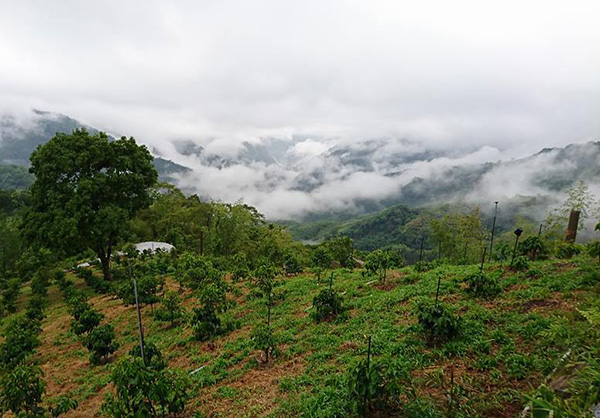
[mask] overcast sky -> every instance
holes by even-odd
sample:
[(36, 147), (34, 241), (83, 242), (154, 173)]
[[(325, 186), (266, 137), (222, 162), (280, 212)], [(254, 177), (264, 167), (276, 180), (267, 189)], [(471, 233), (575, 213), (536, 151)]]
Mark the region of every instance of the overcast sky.
[(33, 107), (64, 113), (95, 126), (136, 137), (159, 147), (167, 138), (218, 138), (225, 146), (256, 137), (300, 133), (349, 138), (386, 136), (405, 137), (436, 147), (449, 148), (488, 145), (513, 152), (600, 138), (600, 8), (597, 1), (327, 1), (147, 1), (0, 1), (0, 105), (3, 109)]

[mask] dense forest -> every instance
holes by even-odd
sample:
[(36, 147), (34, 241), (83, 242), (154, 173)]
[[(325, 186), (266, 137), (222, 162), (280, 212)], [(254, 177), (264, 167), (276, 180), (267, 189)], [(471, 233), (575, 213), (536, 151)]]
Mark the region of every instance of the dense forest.
[[(242, 202), (205, 201), (159, 179), (151, 153), (132, 138), (111, 139), (103, 133), (77, 129), (70, 133), (59, 133), (32, 152), (29, 171), (15, 166), (0, 166), (0, 411), (21, 417), (66, 416), (292, 416), (315, 417), (376, 416), (439, 417), (504, 416), (589, 417), (600, 402), (600, 241), (596, 239), (584, 245), (563, 238), (572, 209), (580, 213), (580, 226), (598, 218), (598, 202), (583, 181), (565, 190), (564, 205), (549, 211), (543, 225), (507, 210), (502, 220), (482, 215), (480, 207), (445, 205), (411, 208), (399, 205), (374, 214), (339, 221), (269, 223), (258, 209)], [(136, 251), (135, 244), (148, 241), (165, 242), (175, 246), (172, 251)]]

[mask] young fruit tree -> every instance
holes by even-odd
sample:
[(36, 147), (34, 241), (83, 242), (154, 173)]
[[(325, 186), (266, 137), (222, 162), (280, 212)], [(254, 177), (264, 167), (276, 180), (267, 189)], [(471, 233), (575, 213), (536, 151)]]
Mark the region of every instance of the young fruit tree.
[(62, 255), (72, 255), (87, 249), (93, 250), (99, 258), (105, 280), (111, 280), (111, 257), (114, 247), (127, 232), (127, 225), (137, 211), (150, 205), (151, 201), (150, 187), (156, 183), (157, 173), (152, 164), (153, 157), (145, 146), (137, 145), (133, 138), (123, 138), (113, 141), (104, 133), (89, 133), (84, 129), (77, 129), (70, 134), (58, 133), (47, 143), (39, 146), (32, 154), (30, 171), (36, 178), (31, 188), (31, 206), (25, 215), (23, 224), (26, 238), (37, 246), (52, 248)]

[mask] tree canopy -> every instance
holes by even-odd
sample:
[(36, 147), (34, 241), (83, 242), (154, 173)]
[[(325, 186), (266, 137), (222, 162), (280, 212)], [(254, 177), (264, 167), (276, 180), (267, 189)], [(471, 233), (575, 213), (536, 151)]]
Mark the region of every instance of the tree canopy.
[(89, 248), (96, 252), (101, 262), (105, 278), (110, 279), (110, 258), (113, 248), (123, 236), (131, 219), (137, 211), (150, 205), (152, 199), (148, 189), (157, 182), (157, 173), (152, 164), (153, 157), (145, 146), (138, 145), (132, 137), (111, 141), (105, 133), (89, 134), (85, 129), (77, 129), (71, 134), (57, 133), (47, 144), (38, 146), (31, 156), (31, 173), (37, 177), (31, 188), (31, 206), (25, 216), (24, 228), (26, 237), (34, 244), (49, 247), (63, 254), (73, 254)]

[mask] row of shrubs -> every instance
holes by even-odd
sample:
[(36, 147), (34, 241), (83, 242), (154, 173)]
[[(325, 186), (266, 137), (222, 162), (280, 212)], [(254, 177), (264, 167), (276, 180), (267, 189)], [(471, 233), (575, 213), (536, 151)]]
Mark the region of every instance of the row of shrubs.
[[(151, 342), (147, 342), (144, 347), (144, 357), (142, 358), (140, 346), (134, 346), (130, 352), (116, 364), (111, 374), (111, 380), (114, 385), (114, 392), (107, 395), (102, 407), (102, 412), (113, 417), (128, 417), (138, 416), (159, 417), (183, 411), (190, 396), (190, 381), (187, 375), (167, 369), (167, 364), (157, 346)], [(99, 325), (105, 316), (93, 308), (82, 293), (75, 288), (72, 282), (65, 280), (60, 285), (72, 316), (71, 329), (73, 333), (82, 336), (82, 342), (90, 352), (90, 363), (99, 364), (117, 349), (118, 345), (114, 340), (114, 330), (111, 324)], [(135, 303), (132, 280), (122, 280), (118, 286), (99, 286), (95, 283), (101, 282), (91, 270), (79, 269), (76, 274), (97, 292), (104, 293), (116, 288), (119, 296), (127, 305)], [(163, 305), (154, 311), (155, 319), (169, 321), (174, 327), (184, 315), (177, 292), (169, 292), (163, 300)], [(160, 300), (156, 293), (148, 291), (148, 280), (138, 280), (138, 291), (142, 304), (154, 304)], [(147, 274), (143, 277), (154, 277)]]
[(63, 275), (57, 282), (62, 292), (72, 318), (71, 325), (71, 331), (81, 338), (82, 344), (89, 350), (90, 354), (89, 360), (91, 364), (100, 364), (104, 361), (113, 353), (117, 350), (119, 346), (115, 339), (114, 327), (110, 324), (100, 324), (105, 316), (93, 308), (89, 303), (85, 295), (74, 286), (73, 282), (67, 279)]
[[(0, 386), (2, 390), (0, 394), (0, 412), (5, 413), (10, 411), (17, 417), (56, 417), (68, 411), (77, 407), (77, 402), (68, 397), (62, 396), (54, 399), (44, 400), (46, 389), (43, 379), (43, 372), (32, 359), (32, 355), (40, 344), (39, 335), (42, 330), (41, 323), (44, 318), (44, 311), (47, 301), (47, 290), (50, 280), (50, 272), (45, 268), (41, 268), (35, 273), (30, 282), (31, 293), (25, 313), (17, 316), (8, 324), (3, 334), (5, 339), (0, 348)], [(63, 272), (57, 272), (56, 276), (60, 277)]]

